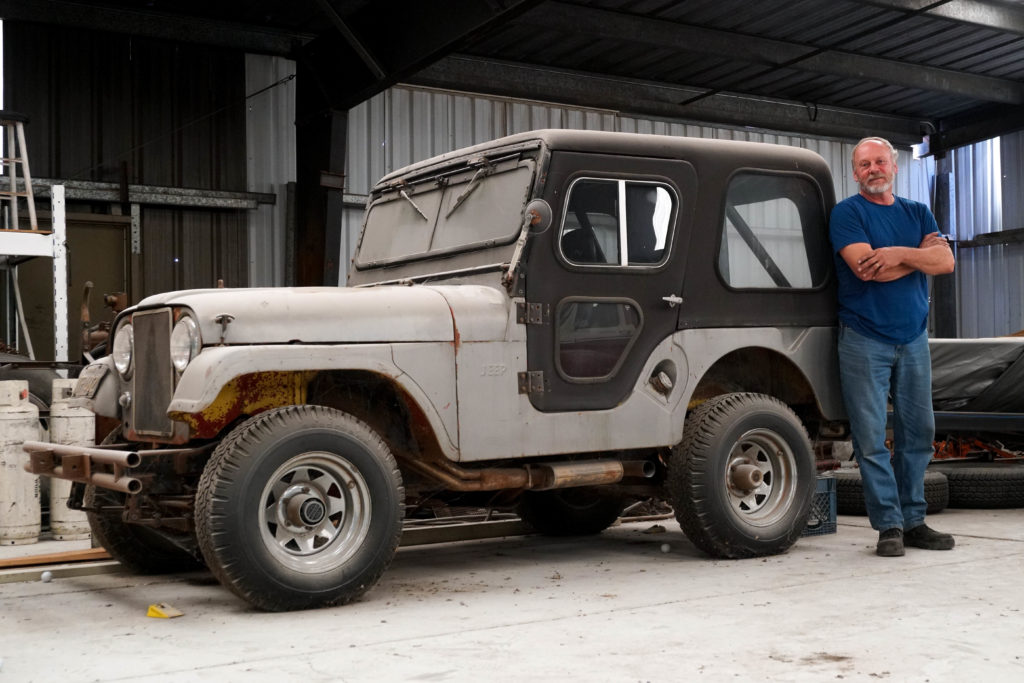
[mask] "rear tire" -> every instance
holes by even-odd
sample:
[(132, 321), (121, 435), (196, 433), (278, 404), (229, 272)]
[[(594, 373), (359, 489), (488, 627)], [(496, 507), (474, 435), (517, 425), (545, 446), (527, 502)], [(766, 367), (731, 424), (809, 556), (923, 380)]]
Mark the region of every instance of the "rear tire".
[(804, 531), (816, 486), (816, 471), (813, 450), (803, 425), (791, 409), (775, 398), (754, 393), (735, 393), (715, 397), (705, 402), (688, 416), (683, 441), (673, 452), (667, 485), (671, 502), (683, 531), (696, 546), (714, 557), (727, 558), (744, 558), (782, 553), (790, 547)]
[(525, 491), (520, 499), (518, 511), (521, 518), (540, 533), (552, 536), (590, 535), (599, 533), (616, 522), (624, 508), (623, 498), (606, 496), (592, 488), (582, 487), (548, 491)]
[(361, 596), (375, 584), (390, 563), (401, 539), (404, 491), (396, 461), (383, 440), (364, 423), (341, 411), (317, 406), (292, 406), (264, 412), (241, 424), (216, 448), (205, 468), (199, 484), (196, 505), (197, 534), (200, 547), (210, 569), (223, 585), (257, 608), (268, 611), (282, 611), (345, 604)]

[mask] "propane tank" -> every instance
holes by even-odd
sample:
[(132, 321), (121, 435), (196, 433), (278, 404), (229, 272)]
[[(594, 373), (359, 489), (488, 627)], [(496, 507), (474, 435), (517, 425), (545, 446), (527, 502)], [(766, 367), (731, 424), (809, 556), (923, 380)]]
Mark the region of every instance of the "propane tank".
[(22, 448), (24, 441), (40, 440), (41, 434), (38, 408), (29, 401), (28, 381), (23, 380), (0, 381), (0, 545), (30, 544), (38, 541), (41, 528), (40, 493), (39, 477), (25, 471), (24, 466), (28, 457)]
[[(52, 398), (49, 424), (50, 440), (56, 444), (91, 446), (95, 444), (95, 415), (84, 404), (84, 399), (73, 399), (72, 395), (77, 379), (54, 379), (52, 385)], [(84, 511), (68, 509), (67, 504), (71, 489), (71, 481), (49, 477), (50, 527), (55, 540), (75, 540), (89, 538), (90, 528)]]

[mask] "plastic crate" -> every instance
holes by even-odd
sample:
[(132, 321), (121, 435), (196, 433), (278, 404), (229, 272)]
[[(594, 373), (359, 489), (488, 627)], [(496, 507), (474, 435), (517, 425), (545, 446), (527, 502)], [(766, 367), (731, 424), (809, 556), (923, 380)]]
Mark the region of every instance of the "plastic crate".
[(835, 533), (837, 529), (837, 510), (836, 481), (830, 474), (817, 477), (816, 488), (806, 526), (801, 536), (811, 536)]

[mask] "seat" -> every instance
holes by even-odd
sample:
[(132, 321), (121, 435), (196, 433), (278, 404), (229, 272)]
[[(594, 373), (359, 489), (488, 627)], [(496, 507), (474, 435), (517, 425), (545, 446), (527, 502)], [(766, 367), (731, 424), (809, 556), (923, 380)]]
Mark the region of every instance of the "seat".
[(605, 262), (603, 255), (592, 230), (585, 228), (577, 228), (577, 229), (564, 233), (561, 239), (562, 250), (567, 259), (573, 263), (592, 264)]

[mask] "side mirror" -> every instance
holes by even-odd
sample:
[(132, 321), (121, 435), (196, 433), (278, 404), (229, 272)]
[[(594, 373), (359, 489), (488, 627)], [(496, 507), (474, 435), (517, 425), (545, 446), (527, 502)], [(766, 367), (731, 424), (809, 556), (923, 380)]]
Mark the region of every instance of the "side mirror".
[(550, 227), (552, 220), (552, 210), (549, 204), (543, 199), (534, 199), (529, 202), (525, 209), (524, 223), (528, 218), (530, 232), (539, 233)]

